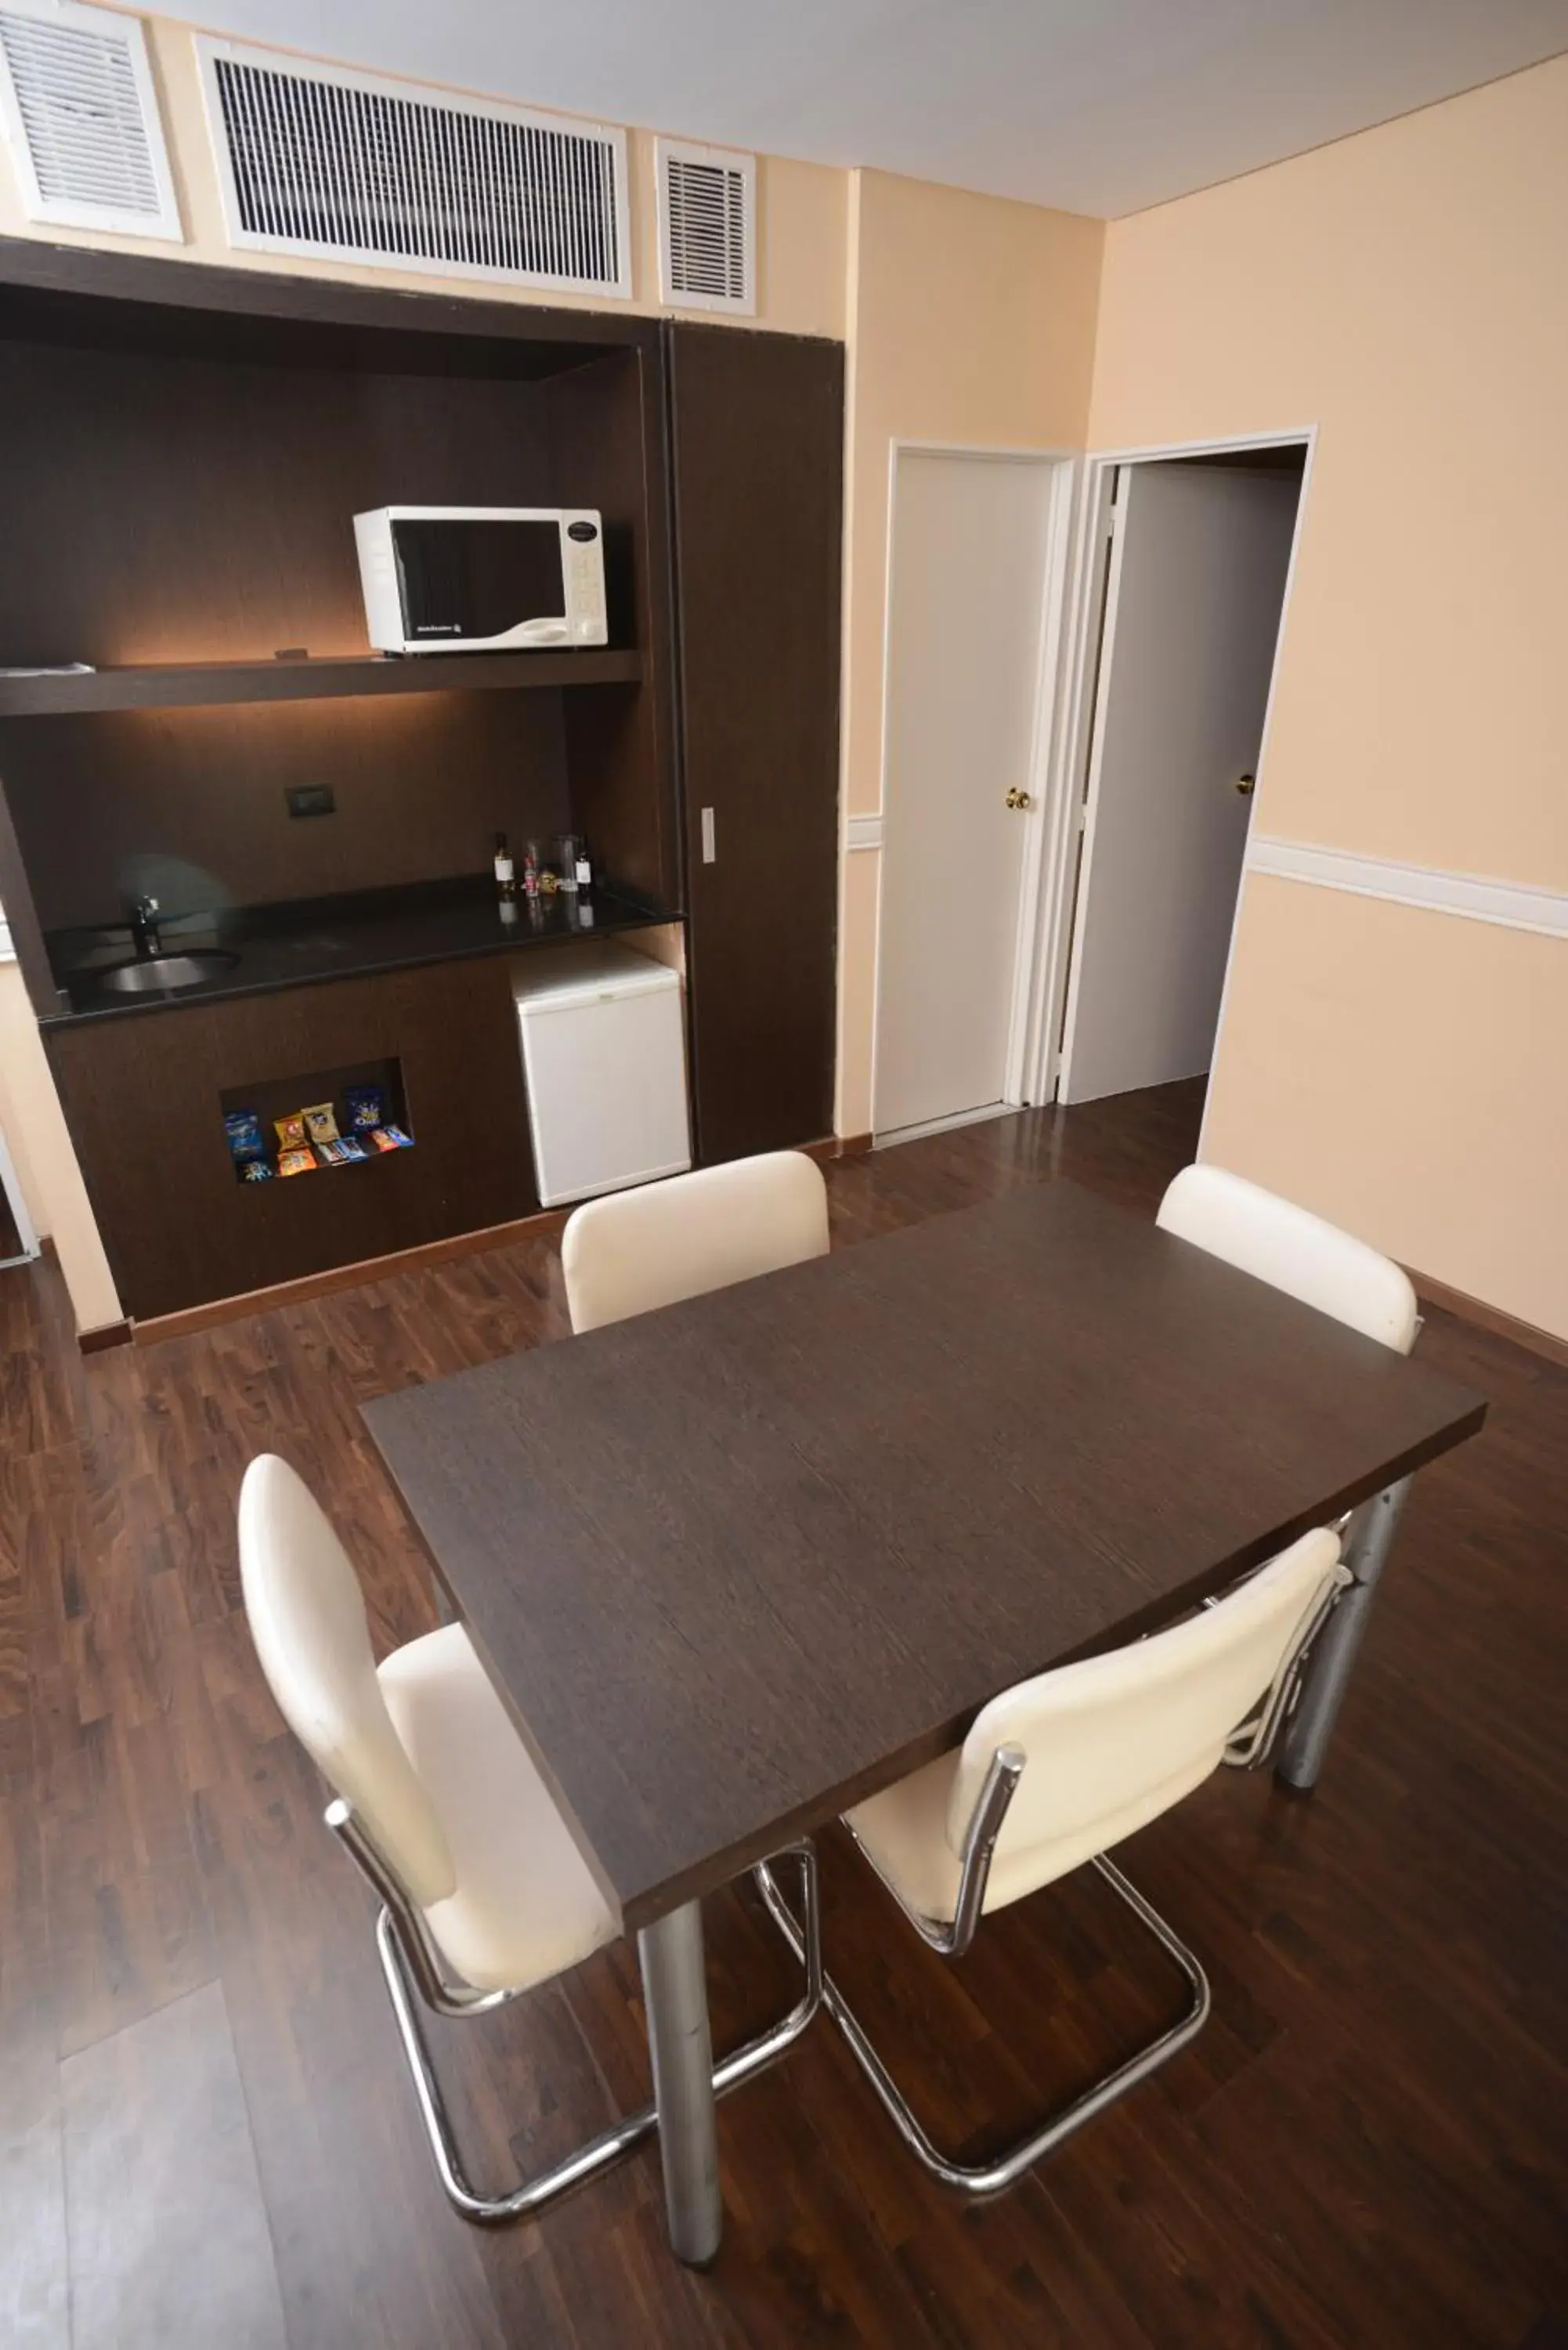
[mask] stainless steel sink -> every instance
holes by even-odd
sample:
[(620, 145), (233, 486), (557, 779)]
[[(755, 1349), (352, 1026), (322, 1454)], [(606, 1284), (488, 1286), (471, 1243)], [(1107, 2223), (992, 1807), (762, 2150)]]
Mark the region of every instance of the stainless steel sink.
[(191, 987), (218, 977), (234, 966), (238, 958), (234, 953), (215, 949), (155, 955), (109, 968), (99, 974), (100, 986), (116, 993), (140, 994), (165, 993)]

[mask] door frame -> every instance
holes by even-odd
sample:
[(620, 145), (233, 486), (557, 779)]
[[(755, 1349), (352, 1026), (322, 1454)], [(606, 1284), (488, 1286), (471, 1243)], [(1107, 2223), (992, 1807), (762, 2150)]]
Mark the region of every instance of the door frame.
[(1023, 782), (1034, 803), (1026, 816), (1002, 1109), (1041, 1097), (1030, 1089), (1030, 1071), (1036, 1053), (1045, 972), (1040, 955), (1048, 932), (1044, 918), (1053, 860), (1052, 813), (1064, 794), (1066, 743), (1061, 720), (1082, 461), (1081, 452), (1050, 447), (892, 436), (888, 443), (888, 514), (885, 541), (877, 809), (851, 818), (865, 841), (874, 827), (878, 855), (869, 1088), (872, 1128), (878, 1139), (891, 1130), (901, 1139), (981, 1119), (992, 1112), (969, 1110), (912, 1128), (881, 1129), (877, 1121), (877, 1066), (882, 1004), (886, 829), (890, 815), (891, 650), (899, 461), (901, 456), (938, 456), (1046, 468), (1049, 479), (1040, 639), (1036, 656), (1030, 751)]
[[(1088, 879), (1095, 847), (1099, 786), (1100, 715), (1109, 667), (1100, 660), (1102, 624), (1119, 555), (1119, 543), (1112, 536), (1112, 494), (1116, 471), (1125, 465), (1289, 446), (1304, 446), (1305, 456), (1259, 754), (1257, 779), (1262, 787), (1276, 703), (1280, 660), (1296, 577), (1316, 447), (1318, 427), (1314, 424), (1088, 453), (1085, 463), (1072, 561), (1068, 639), (1054, 732), (1061, 740), (1060, 784), (1051, 810), (1049, 862), (1042, 892), (1034, 967), (1039, 976), (1025, 1097), (1043, 1103), (1055, 1098), (1070, 1065), (1083, 939), (1074, 920)], [(1231, 991), (1238, 923), (1258, 805), (1256, 791), (1248, 810), (1242, 876), (1228, 948), (1216, 1039), (1217, 1052)], [(1103, 560), (1107, 537), (1111, 539), (1110, 562)], [(1082, 858), (1075, 854), (1082, 833)]]
[(40, 1243), (4, 1131), (0, 1129), (0, 1180), (9, 1204), (20, 1244), (20, 1254), (0, 1258), (0, 1267), (8, 1267), (35, 1260), (40, 1254)]

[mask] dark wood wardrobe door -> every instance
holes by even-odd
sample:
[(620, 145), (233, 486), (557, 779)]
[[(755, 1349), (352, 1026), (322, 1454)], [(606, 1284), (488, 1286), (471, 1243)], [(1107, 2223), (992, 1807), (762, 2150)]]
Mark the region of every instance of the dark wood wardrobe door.
[[(708, 1163), (816, 1139), (832, 1131), (835, 1038), (844, 351), (836, 342), (676, 324), (670, 328), (677, 597), (680, 649), (693, 1084), (700, 1159)], [(711, 861), (704, 860), (704, 810), (711, 810)]]

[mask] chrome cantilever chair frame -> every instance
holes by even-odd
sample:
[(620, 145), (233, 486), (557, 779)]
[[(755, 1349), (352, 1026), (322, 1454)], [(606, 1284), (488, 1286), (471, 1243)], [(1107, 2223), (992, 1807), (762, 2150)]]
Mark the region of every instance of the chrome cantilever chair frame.
[(1293, 1710), (1302, 1687), (1310, 1656), (1319, 1635), (1342, 1597), (1354, 1582), (1353, 1574), (1342, 1560), (1332, 1580), (1308, 1614), (1286, 1653), (1257, 1716), (1239, 1728), (1227, 1746), (1223, 1759), (1228, 1765), (1247, 1769), (1262, 1768), (1272, 1759), (1284, 1724)]
[[(822, 1975), (822, 2000), (901, 2137), (927, 2170), (940, 2181), (974, 2198), (992, 2195), (1011, 2187), (1050, 2151), (1176, 2054), (1201, 2030), (1212, 2004), (1208, 1979), (1198, 1958), (1116, 1866), (1102, 1853), (1090, 1864), (1179, 1967), (1189, 1985), (1189, 2004), (1176, 2022), (994, 2159), (970, 2166), (945, 2155), (933, 2144), (831, 1975)], [(1002, 1746), (995, 1752), (966, 1832), (953, 1918), (946, 1922), (923, 1916), (904, 1901), (847, 1820), (844, 1825), (886, 1889), (927, 1946), (949, 1959), (967, 1952), (980, 1923), (997, 1840), (1027, 1760), (1017, 1746)], [(1225, 1759), (1254, 1768), (1267, 1761), (1293, 1704), (1313, 1644), (1351, 1577), (1343, 1567), (1296, 1637), (1257, 1714), (1238, 1731)], [(758, 1872), (763, 1899), (798, 1959), (808, 1965), (809, 1941), (772, 1881)]]
[[(822, 1978), (823, 2002), (901, 2137), (927, 2170), (943, 2183), (977, 2198), (1011, 2188), (1041, 2158), (1179, 2050), (1202, 2026), (1211, 2003), (1208, 1982), (1199, 1960), (1115, 1866), (1101, 1856), (1092, 1864), (1172, 1957), (1189, 1981), (1192, 1995), (1188, 2010), (1176, 2024), (994, 2160), (971, 2167), (947, 2157), (932, 2143), (831, 1975)], [(872, 1860), (878, 1877), (924, 1942), (945, 1957), (960, 1956), (969, 1948), (981, 1917), (995, 1843), (1025, 1762), (1018, 1748), (1003, 1747), (996, 1752), (967, 1832), (955, 1918), (947, 1924), (924, 1917), (908, 1906)], [(774, 1884), (763, 1884), (763, 1893), (776, 1923), (803, 1964), (808, 1944)], [(858, 1836), (856, 1845), (871, 1860)]]
[[(376, 1927), (377, 1948), (428, 2140), (444, 2191), (457, 2212), (477, 2224), (500, 2224), (534, 2212), (560, 2194), (601, 2172), (656, 2130), (659, 2116), (654, 2102), (618, 2120), (553, 2167), (497, 2197), (481, 2196), (469, 2182), (447, 2106), (430, 2057), (415, 2004), (416, 1994), (432, 2012), (449, 2018), (469, 2018), (492, 2012), (527, 1992), (524, 1990), (483, 1991), (451, 1981), (423, 1917), (346, 1801), (328, 1804), (325, 1820), (381, 1901)], [(784, 1848), (752, 1871), (772, 1917), (789, 1918), (787, 1940), (805, 1970), (802, 1996), (786, 2016), (718, 2064), (713, 2072), (714, 2095), (723, 2095), (780, 2058), (810, 2024), (825, 1994), (815, 1850), (807, 1840)], [(787, 1908), (772, 1873), (774, 1861), (788, 1858), (799, 1867), (804, 1932)]]

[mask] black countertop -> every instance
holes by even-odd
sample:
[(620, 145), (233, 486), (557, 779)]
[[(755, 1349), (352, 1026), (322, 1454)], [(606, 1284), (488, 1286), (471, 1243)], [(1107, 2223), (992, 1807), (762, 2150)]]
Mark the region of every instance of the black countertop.
[(135, 959), (128, 928), (121, 927), (57, 931), (46, 940), (57, 987), (66, 1001), (41, 1024), (54, 1027), (169, 1011), (186, 1005), (451, 960), (506, 953), (587, 936), (612, 935), (680, 919), (674, 910), (656, 909), (597, 888), (586, 910), (570, 894), (502, 901), (489, 876), (327, 899), (166, 917), (161, 927), (164, 953), (218, 949), (235, 960), (213, 977), (173, 990), (127, 996), (112, 993), (100, 983), (103, 971)]

